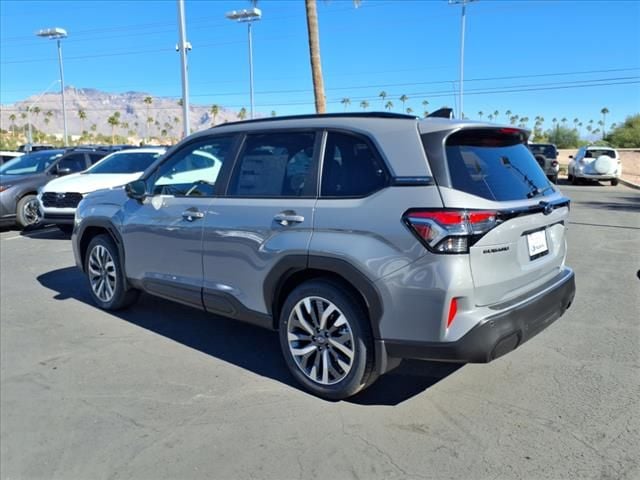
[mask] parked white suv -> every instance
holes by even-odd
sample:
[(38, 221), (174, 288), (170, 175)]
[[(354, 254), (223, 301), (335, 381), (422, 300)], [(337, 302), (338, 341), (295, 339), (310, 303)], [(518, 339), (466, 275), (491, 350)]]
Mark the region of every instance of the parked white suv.
[(55, 223), (61, 230), (68, 233), (72, 231), (76, 207), (85, 195), (98, 190), (117, 187), (138, 179), (147, 168), (160, 156), (165, 153), (166, 148), (161, 147), (120, 150), (110, 154), (85, 171), (52, 180), (39, 190), (38, 196), (39, 206), (45, 223)]
[(593, 145), (580, 148), (575, 156), (569, 156), (570, 160), (568, 168), (568, 180), (575, 185), (579, 183), (583, 180), (610, 181), (613, 186), (617, 185), (622, 172), (621, 160), (617, 151), (610, 147)]

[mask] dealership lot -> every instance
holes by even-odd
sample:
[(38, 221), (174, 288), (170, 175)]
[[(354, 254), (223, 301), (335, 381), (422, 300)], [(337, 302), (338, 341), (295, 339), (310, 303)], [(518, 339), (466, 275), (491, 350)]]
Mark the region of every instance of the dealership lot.
[(404, 478), (550, 478), (630, 479), (639, 477), (640, 409), (640, 192), (623, 186), (561, 186), (573, 202), (569, 225), (569, 265), (576, 270), (577, 296), (566, 315), (522, 348), (488, 365), (455, 365), (408, 362), (350, 401), (333, 403), (317, 399), (298, 389), (282, 361), (276, 334), (148, 296), (129, 310), (114, 314), (98, 310), (91, 304), (87, 283), (74, 265), (68, 237), (52, 228), (29, 232), (3, 231), (0, 235), (0, 478), (116, 479), (121, 478), (177, 479)]

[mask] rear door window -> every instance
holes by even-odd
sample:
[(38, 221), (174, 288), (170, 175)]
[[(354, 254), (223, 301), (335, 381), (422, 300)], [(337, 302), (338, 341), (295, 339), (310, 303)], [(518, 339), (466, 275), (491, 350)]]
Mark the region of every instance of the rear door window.
[(493, 129), (470, 129), (457, 132), (448, 137), (446, 144), (446, 159), (452, 188), (484, 198), (497, 201), (508, 201), (532, 198), (552, 194), (554, 191), (545, 175), (536, 162), (518, 130), (508, 131)]
[(68, 169), (72, 172), (79, 172), (85, 170), (86, 166), (86, 161), (84, 153), (74, 153), (76, 154), (71, 154), (61, 159), (58, 164), (58, 169)]

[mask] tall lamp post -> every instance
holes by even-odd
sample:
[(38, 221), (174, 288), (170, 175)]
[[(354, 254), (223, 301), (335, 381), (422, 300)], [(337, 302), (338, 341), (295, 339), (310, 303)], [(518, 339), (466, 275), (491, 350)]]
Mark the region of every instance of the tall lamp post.
[(179, 33), (179, 43), (177, 47), (180, 53), (181, 59), (182, 93), (183, 126), (184, 130), (183, 134), (184, 138), (190, 135), (189, 106), (188, 70), (187, 69), (187, 51), (192, 48), (190, 43), (186, 41), (185, 11), (184, 6), (184, 0), (177, 0)]
[(459, 114), (460, 118), (464, 118), (463, 95), (464, 67), (464, 48), (465, 38), (466, 16), (466, 5), (476, 0), (449, 0), (450, 5), (462, 5), (461, 16), (461, 29), (460, 52), (460, 65), (459, 96)]
[(254, 7), (254, 8), (228, 12), (225, 16), (229, 19), (240, 22), (246, 22), (248, 26), (248, 38), (249, 60), (250, 88), (250, 118), (254, 119), (254, 99), (253, 76), (253, 66), (252, 43), (252, 23), (261, 19), (261, 10)]
[(35, 35), (45, 38), (57, 40), (58, 55), (60, 75), (61, 90), (63, 121), (63, 136), (64, 146), (68, 146), (68, 137), (67, 122), (65, 98), (64, 90), (65, 90), (63, 65), (62, 54), (61, 40), (67, 37), (67, 31), (62, 28), (54, 27), (56, 28), (52, 28), (39, 30)]

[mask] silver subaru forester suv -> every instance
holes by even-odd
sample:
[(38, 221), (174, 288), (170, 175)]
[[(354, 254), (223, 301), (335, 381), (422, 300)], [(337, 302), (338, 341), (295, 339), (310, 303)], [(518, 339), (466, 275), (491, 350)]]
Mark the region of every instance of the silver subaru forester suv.
[(88, 278), (91, 293), (98, 307), (112, 311), (132, 304), (141, 290), (213, 313), (278, 330), (282, 352), (292, 374), (309, 391), (324, 398), (339, 399), (353, 395), (407, 358), (461, 362), (488, 362), (518, 347), (559, 318), (572, 303), (575, 291), (574, 272), (565, 265), (569, 201), (547, 179), (526, 146), (528, 132), (521, 129), (447, 118), (424, 119), (388, 113), (353, 113), (272, 118), (226, 124), (189, 136), (150, 167), (141, 179), (119, 188), (89, 194), (77, 208), (73, 238), (75, 260)]

